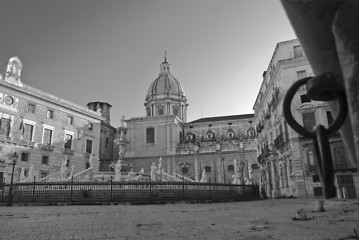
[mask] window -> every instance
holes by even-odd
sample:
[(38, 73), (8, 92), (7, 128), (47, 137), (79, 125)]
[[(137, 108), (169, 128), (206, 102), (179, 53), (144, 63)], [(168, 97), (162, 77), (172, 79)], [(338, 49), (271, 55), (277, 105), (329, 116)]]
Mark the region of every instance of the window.
[(30, 103), (28, 105), (28, 112), (31, 113), (35, 113), (35, 105)]
[(228, 123), (229, 126), (233, 125), (231, 124), (233, 123)]
[(86, 153), (92, 153), (92, 145), (93, 141), (91, 140), (86, 140)]
[(93, 124), (92, 123), (88, 123), (88, 128), (89, 130), (93, 130)]
[(303, 71), (297, 71), (297, 78), (298, 80), (303, 78), (307, 77), (307, 75), (306, 70), (301, 70)]
[(308, 152), (308, 165), (311, 166), (315, 166), (314, 157), (313, 152), (314, 151), (310, 150)]
[(21, 156), (21, 161), (28, 161), (29, 157), (29, 154), (27, 153), (22, 153)]
[(71, 149), (72, 145), (72, 135), (68, 134), (65, 134), (65, 139), (64, 148), (67, 149)]
[(234, 137), (234, 133), (232, 132), (228, 132), (228, 138), (233, 138)]
[(108, 149), (109, 147), (109, 138), (107, 136), (105, 144), (105, 148)]
[(48, 164), (49, 160), (49, 156), (42, 156), (42, 164)]
[(312, 175), (313, 184), (315, 182), (320, 182), (319, 175)]
[(312, 101), (308, 98), (307, 94), (302, 94), (301, 96), (300, 94), (301, 103), (310, 102)]
[(207, 140), (211, 140), (213, 137), (214, 136), (213, 133), (208, 133), (207, 136)]
[(183, 167), (182, 170), (182, 174), (188, 174), (188, 167)]
[(48, 173), (46, 172), (41, 172), (41, 178), (43, 178), (47, 177)]
[(228, 165), (228, 171), (230, 172), (234, 172), (234, 165)]
[(333, 116), (330, 111), (327, 111), (326, 113), (329, 127), (334, 121)]
[(349, 167), (347, 163), (346, 157), (346, 153), (344, 147), (345, 146), (335, 146), (337, 147), (333, 147), (333, 155), (334, 165), (334, 169), (344, 169)]
[(173, 115), (178, 116), (178, 108), (173, 108)]
[(163, 115), (164, 113), (164, 112), (163, 108), (159, 108), (161, 109), (158, 109), (158, 113), (159, 115)]
[(293, 48), (294, 52), (294, 57), (296, 58), (304, 56), (302, 47), (299, 45), (298, 46), (294, 46)]
[(147, 115), (147, 116), (151, 116), (151, 109), (149, 108), (146, 109)]
[(303, 127), (309, 131), (312, 131), (314, 126), (316, 125), (315, 116), (314, 112), (310, 112), (306, 113), (302, 113), (303, 123)]
[(68, 116), (67, 119), (67, 123), (68, 125), (72, 125), (73, 123), (73, 117), (72, 116)]
[(51, 145), (52, 141), (52, 130), (50, 129), (44, 128), (43, 140), (43, 144), (47, 145)]
[(147, 128), (146, 131), (146, 140), (147, 144), (152, 143), (156, 142), (155, 141), (155, 129), (153, 128)]
[(315, 198), (317, 196), (323, 196), (323, 192), (322, 187), (314, 187), (313, 190)]
[[(90, 168), (90, 163), (86, 162), (85, 167), (86, 169)], [(112, 171), (112, 168), (111, 169)]]
[(208, 173), (212, 172), (211, 171), (211, 167), (210, 166), (206, 166), (205, 168), (205, 172)]
[(47, 110), (46, 117), (49, 119), (53, 119), (53, 110)]
[(25, 123), (23, 126), (23, 134), (22, 139), (28, 141), (32, 141), (33, 136), (33, 132), (34, 126), (30, 124)]
[(1, 118), (0, 123), (0, 134), (2, 134), (6, 136), (9, 136), (10, 132), (10, 119), (5, 118)]

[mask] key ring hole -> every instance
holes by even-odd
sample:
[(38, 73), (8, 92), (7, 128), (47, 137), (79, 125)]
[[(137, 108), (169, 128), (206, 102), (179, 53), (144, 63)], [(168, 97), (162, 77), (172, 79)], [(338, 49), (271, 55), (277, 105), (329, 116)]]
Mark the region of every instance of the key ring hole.
[[(283, 106), (283, 110), (284, 116), (288, 124), (297, 132), (303, 136), (311, 138), (315, 138), (315, 133), (307, 130), (296, 121), (293, 116), (291, 112), (291, 104), (294, 96), (299, 88), (304, 85), (308, 83), (309, 80), (313, 79), (313, 77), (308, 77), (299, 80), (292, 85), (288, 90), (284, 98)], [(331, 134), (337, 131), (341, 127), (344, 122), (346, 118), (347, 112), (347, 107), (346, 98), (344, 93), (339, 91), (333, 91), (334, 98), (338, 101), (339, 110), (337, 115), (334, 121), (325, 131), (326, 134)]]

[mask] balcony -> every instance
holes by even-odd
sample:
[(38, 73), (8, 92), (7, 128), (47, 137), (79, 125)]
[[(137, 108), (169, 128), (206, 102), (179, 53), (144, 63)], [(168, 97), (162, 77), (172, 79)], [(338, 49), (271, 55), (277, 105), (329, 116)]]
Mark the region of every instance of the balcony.
[(20, 145), (29, 147), (33, 147), (31, 148), (35, 147), (35, 144), (37, 143), (30, 141), (24, 140), (22, 139), (20, 143)]
[(53, 151), (55, 146), (47, 144), (39, 144), (39, 148), (42, 150), (49, 151)]
[(65, 154), (72, 155), (74, 155), (75, 150), (64, 148), (62, 148), (62, 152)]

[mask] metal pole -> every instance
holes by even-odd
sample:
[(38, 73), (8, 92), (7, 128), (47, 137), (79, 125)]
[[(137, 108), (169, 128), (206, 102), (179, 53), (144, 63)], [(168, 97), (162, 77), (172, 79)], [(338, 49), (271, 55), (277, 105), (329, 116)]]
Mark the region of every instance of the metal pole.
[(71, 184), (70, 188), (71, 186), (70, 191), (70, 200), (72, 203), (73, 193), (73, 175), (71, 178)]
[(9, 193), (7, 206), (12, 206), (13, 194), (12, 195), (13, 184), (14, 170), (16, 162), (13, 159), (13, 165), (12, 170), (11, 181), (9, 189)]
[(242, 167), (242, 188), (243, 192), (242, 190), (243, 194), (243, 199), (245, 196), (245, 187), (244, 183), (245, 185), (244, 178), (244, 167)]
[(183, 192), (182, 197), (184, 201), (185, 192), (185, 188), (184, 183), (185, 185), (184, 178), (182, 182), (183, 188)]
[(110, 187), (111, 190), (110, 195), (110, 200), (112, 203), (113, 189), (113, 184), (112, 186), (113, 182), (112, 176), (111, 174)]
[(36, 182), (35, 183), (36, 176), (34, 176), (33, 187), (32, 197), (32, 201), (35, 201), (35, 196), (34, 198), (35, 193), (35, 189), (36, 185), (35, 186)]

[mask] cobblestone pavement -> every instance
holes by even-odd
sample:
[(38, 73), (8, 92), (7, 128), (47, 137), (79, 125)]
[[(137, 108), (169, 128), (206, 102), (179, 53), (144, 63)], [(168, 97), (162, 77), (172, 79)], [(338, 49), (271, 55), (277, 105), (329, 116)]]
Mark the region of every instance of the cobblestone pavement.
[[(356, 239), (354, 229), (359, 232), (359, 201), (341, 201), (337, 200), (325, 201), (325, 212), (319, 213), (311, 212), (316, 204), (314, 199), (278, 199), (243, 202), (200, 204), (188, 204), (184, 203), (155, 205), (113, 205), (91, 206), (24, 206), (0, 207), (0, 240), (15, 239), (44, 239), (48, 240), (63, 239), (84, 239), (88, 240), (101, 239), (124, 239), (128, 240), (141, 239), (257, 239)], [(312, 220), (302, 221), (295, 221), (291, 219), (299, 208), (306, 209), (308, 217), (315, 216)]]

